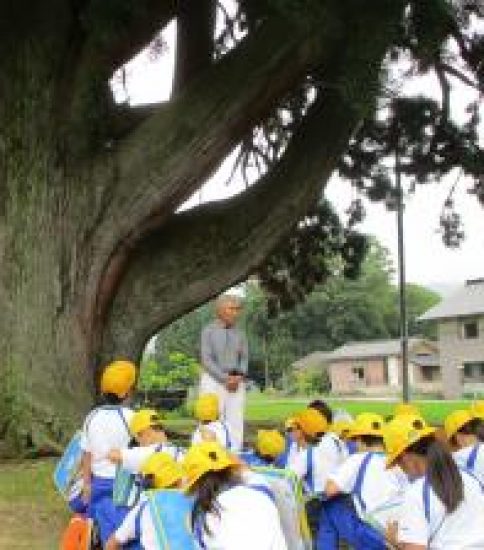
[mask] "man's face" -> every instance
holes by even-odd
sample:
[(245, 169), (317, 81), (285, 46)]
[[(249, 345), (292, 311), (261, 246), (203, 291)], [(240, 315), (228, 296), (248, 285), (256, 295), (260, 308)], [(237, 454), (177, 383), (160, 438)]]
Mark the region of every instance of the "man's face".
[(234, 326), (239, 316), (241, 311), (241, 307), (237, 300), (231, 300), (230, 301), (226, 301), (220, 304), (217, 311), (218, 318), (227, 326)]

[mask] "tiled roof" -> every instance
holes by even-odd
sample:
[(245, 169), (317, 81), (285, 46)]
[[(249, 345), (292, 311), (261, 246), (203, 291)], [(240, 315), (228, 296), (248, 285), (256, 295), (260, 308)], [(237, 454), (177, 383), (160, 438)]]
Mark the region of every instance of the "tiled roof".
[(463, 317), (484, 314), (484, 279), (476, 279), (478, 280), (469, 281), (458, 291), (442, 301), (422, 315), (419, 319), (421, 321), (436, 320), (457, 317)]

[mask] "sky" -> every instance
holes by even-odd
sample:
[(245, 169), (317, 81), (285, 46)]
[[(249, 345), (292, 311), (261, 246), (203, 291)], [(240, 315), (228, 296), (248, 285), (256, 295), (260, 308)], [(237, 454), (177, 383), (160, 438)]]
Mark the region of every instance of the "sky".
[[(444, 246), (439, 231), (439, 216), (444, 202), (458, 175), (454, 174), (437, 184), (419, 185), (414, 194), (406, 198), (404, 221), (406, 274), (408, 281), (431, 287), (446, 295), (466, 280), (484, 276), (484, 210), (475, 198), (466, 192), (466, 181), (461, 177), (454, 196), (456, 208), (462, 214), (466, 238), (459, 249), (449, 249)], [(166, 101), (170, 98), (174, 65), (176, 28), (173, 22), (163, 31), (163, 38), (166, 45), (163, 52), (155, 57), (148, 51), (142, 52), (125, 67), (124, 83), (116, 76), (113, 82), (113, 88), (119, 101), (128, 101), (133, 105)], [(390, 252), (397, 267), (397, 240), (396, 213), (386, 211), (385, 206), (364, 201), (367, 212), (366, 220), (357, 228), (362, 232), (374, 235)], [(230, 185), (226, 185), (235, 157), (231, 155), (205, 185), (183, 208), (189, 208), (205, 201), (220, 200), (243, 190), (244, 186), (240, 174)], [(358, 196), (348, 183), (335, 177), (330, 180), (325, 193), (336, 209), (342, 216), (352, 200)], [(432, 91), (438, 98), (438, 85), (431, 77), (408, 80), (404, 88), (404, 92)], [(455, 117), (461, 116), (460, 110), (465, 104), (470, 92), (456, 82), (454, 87)], [(484, 130), (482, 136), (484, 142)]]

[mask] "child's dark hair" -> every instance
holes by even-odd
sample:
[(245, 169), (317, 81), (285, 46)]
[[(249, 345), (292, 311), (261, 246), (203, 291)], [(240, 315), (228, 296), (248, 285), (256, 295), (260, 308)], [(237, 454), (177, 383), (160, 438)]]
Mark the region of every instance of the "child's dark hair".
[(191, 521), (192, 531), (196, 532), (196, 528), (200, 528), (211, 536), (206, 519), (207, 514), (212, 513), (220, 517), (220, 507), (216, 500), (218, 496), (225, 488), (235, 484), (240, 481), (238, 473), (232, 468), (227, 468), (220, 471), (209, 471), (202, 476), (194, 485), (189, 492), (195, 495), (195, 499), (191, 516)]
[(382, 446), (384, 445), (384, 441), (382, 436), (369, 435), (367, 434), (365, 435), (361, 435), (355, 438), (356, 439), (361, 441), (365, 446), (369, 447)]
[(459, 506), (464, 498), (464, 490), (462, 477), (457, 465), (453, 458), (443, 443), (431, 436), (422, 439), (409, 447), (406, 452), (414, 453), (427, 459), (427, 471), (426, 476), (433, 490), (444, 506), (448, 514), (453, 513)]
[[(482, 420), (477, 418), (474, 418), (465, 424), (456, 432), (465, 435), (472, 435), (477, 437), (480, 441), (484, 440), (482, 438), (484, 435), (484, 426)], [(452, 444), (456, 445), (456, 439), (454, 434), (450, 440)]]
[(112, 393), (104, 393), (106, 394), (102, 394), (101, 399), (103, 404), (112, 405), (119, 405), (123, 402), (125, 398), (122, 398)]
[(321, 400), (317, 399), (311, 402), (308, 407), (317, 411), (323, 416), (325, 417), (328, 423), (332, 423), (333, 419), (333, 414), (331, 408), (327, 404), (327, 403)]

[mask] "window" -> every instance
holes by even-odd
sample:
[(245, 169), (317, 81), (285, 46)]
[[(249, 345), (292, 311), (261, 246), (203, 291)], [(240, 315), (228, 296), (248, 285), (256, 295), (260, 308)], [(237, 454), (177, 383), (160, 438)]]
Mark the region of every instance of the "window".
[(353, 367), (353, 369), (352, 369), (354, 377), (357, 382), (361, 382), (364, 381), (365, 377), (365, 372), (364, 367)]
[(464, 380), (468, 382), (484, 382), (484, 362), (474, 362), (470, 363), (464, 363)]
[(479, 329), (478, 322), (476, 321), (468, 321), (463, 323), (463, 335), (464, 339), (475, 339), (479, 337)]

